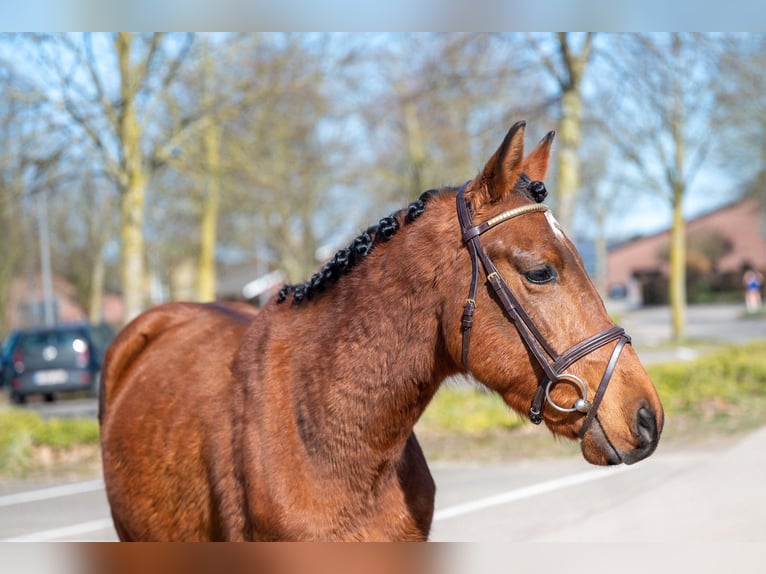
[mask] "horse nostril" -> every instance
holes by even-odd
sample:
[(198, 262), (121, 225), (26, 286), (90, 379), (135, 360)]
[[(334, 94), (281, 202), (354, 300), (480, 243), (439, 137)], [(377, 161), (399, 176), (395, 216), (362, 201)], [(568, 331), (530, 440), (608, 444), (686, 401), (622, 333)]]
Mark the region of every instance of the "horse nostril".
[(642, 445), (652, 444), (657, 440), (658, 436), (657, 423), (654, 413), (647, 407), (642, 407), (637, 411), (636, 430), (637, 438), (641, 441)]

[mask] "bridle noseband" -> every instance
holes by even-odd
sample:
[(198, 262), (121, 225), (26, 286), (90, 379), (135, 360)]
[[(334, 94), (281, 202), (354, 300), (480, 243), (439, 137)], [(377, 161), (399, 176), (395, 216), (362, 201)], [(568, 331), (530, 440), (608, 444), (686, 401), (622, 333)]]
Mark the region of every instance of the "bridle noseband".
[[(595, 417), (622, 350), (631, 339), (620, 326), (613, 326), (585, 339), (561, 354), (556, 353), (540, 332), (510, 288), (481, 246), (479, 236), (500, 223), (529, 213), (546, 212), (550, 208), (541, 204), (527, 204), (505, 212), (473, 227), (465, 192), (468, 182), (457, 192), (457, 211), (462, 231), (462, 236), (471, 256), (472, 268), (471, 286), (462, 317), (462, 363), (469, 373), (468, 358), (471, 330), (476, 303), (480, 260), (495, 295), (510, 321), (514, 324), (526, 346), (544, 372), (530, 406), (529, 417), (534, 424), (540, 424), (543, 420), (542, 411), (545, 400), (555, 409), (562, 412), (579, 412), (586, 415), (579, 433), (582, 438)], [(590, 353), (615, 340), (616, 344), (592, 402), (588, 401), (588, 387), (581, 378), (564, 370), (569, 366)], [(570, 407), (561, 407), (550, 398), (550, 388), (564, 381), (579, 386), (582, 396)]]

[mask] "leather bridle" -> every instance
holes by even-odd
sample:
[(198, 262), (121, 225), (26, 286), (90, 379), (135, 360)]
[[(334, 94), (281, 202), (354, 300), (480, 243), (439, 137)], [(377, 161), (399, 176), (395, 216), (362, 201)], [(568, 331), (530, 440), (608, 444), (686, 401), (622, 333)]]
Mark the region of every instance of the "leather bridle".
[[(630, 343), (630, 338), (620, 326), (613, 326), (585, 339), (561, 354), (556, 353), (539, 330), (481, 246), (480, 235), (498, 224), (529, 213), (546, 212), (550, 208), (541, 204), (527, 204), (504, 212), (476, 226), (472, 225), (471, 216), (465, 193), (469, 181), (461, 187), (457, 194), (457, 212), (462, 231), (462, 237), (471, 255), (472, 269), (471, 286), (462, 317), (462, 361), (466, 370), (470, 372), (468, 361), (471, 330), (476, 303), (480, 261), (490, 284), (499, 303), (519, 333), (527, 348), (542, 369), (544, 375), (540, 380), (529, 410), (529, 418), (535, 425), (543, 422), (542, 409), (546, 400), (555, 409), (562, 412), (578, 412), (586, 415), (578, 435), (582, 438), (594, 419), (625, 343)], [(617, 341), (592, 402), (588, 401), (588, 387), (581, 378), (565, 371), (568, 367), (580, 359), (612, 341)], [(564, 381), (579, 386), (582, 396), (570, 407), (561, 407), (550, 398), (550, 388)]]

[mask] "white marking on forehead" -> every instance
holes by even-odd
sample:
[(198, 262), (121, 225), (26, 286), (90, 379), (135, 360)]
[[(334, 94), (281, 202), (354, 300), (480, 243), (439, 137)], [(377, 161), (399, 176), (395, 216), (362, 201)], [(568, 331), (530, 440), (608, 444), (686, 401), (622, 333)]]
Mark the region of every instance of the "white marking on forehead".
[(550, 211), (546, 211), (545, 216), (555, 235), (559, 240), (566, 244), (566, 237), (560, 225), (554, 216)]

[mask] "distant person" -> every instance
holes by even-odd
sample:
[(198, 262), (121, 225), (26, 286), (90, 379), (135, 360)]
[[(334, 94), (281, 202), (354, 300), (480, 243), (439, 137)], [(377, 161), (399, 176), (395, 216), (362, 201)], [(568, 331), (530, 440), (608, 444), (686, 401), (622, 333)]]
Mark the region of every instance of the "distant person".
[(641, 286), (637, 276), (634, 272), (628, 279), (626, 289), (626, 295), (627, 301), (631, 309), (637, 309), (641, 307), (642, 303), (642, 297)]
[(761, 306), (761, 287), (763, 283), (763, 276), (756, 270), (751, 268), (746, 270), (743, 276), (743, 284), (745, 288), (745, 301), (747, 312), (757, 312)]

